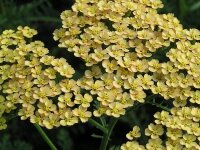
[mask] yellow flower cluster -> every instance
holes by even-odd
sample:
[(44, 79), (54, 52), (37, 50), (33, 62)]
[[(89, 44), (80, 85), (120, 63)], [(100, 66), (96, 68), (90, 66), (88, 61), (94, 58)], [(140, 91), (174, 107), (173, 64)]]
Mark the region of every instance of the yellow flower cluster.
[[(149, 136), (151, 137), (146, 145), (147, 146), (142, 148), (144, 149), (151, 150), (183, 150), (181, 149), (188, 150), (199, 150), (200, 148), (200, 123), (199, 125), (200, 117), (200, 108), (194, 107), (178, 107), (180, 108), (173, 107), (170, 112), (165, 111), (159, 112), (158, 112), (154, 115), (155, 119), (155, 124), (151, 123), (145, 131), (145, 135)], [(140, 135), (137, 133), (139, 130), (139, 128), (134, 127), (133, 131), (129, 132), (127, 135), (128, 140), (129, 139), (134, 141), (129, 141), (121, 146), (121, 150), (136, 150), (141, 149), (141, 145), (136, 141), (135, 135)], [(161, 137), (164, 133), (166, 137), (166, 140), (164, 141), (161, 140)], [(163, 132), (166, 131), (166, 133)]]
[[(55, 30), (54, 35), (54, 39), (59, 41), (59, 47), (67, 48), (67, 50), (83, 60), (88, 68), (84, 73), (84, 76), (76, 80), (72, 78), (75, 71), (67, 62), (64, 58), (57, 59), (48, 55), (48, 50), (41, 41), (26, 42), (38, 32), (28, 27), (18, 27), (18, 31), (8, 30), (4, 31), (0, 36), (0, 89), (1, 93), (0, 100), (0, 129), (6, 128), (6, 114), (15, 109), (19, 109), (18, 114), (22, 120), (29, 118), (32, 123), (36, 123), (49, 129), (60, 126), (72, 125), (79, 122), (87, 122), (92, 115), (99, 117), (103, 115), (118, 117), (125, 114), (127, 108), (133, 106), (135, 102), (145, 103), (146, 98), (149, 93), (161, 95), (166, 100), (173, 103), (173, 107), (170, 112), (162, 111), (155, 114), (155, 123), (151, 123), (145, 131), (145, 135), (151, 137), (145, 146), (140, 145), (137, 140), (141, 135), (139, 127), (135, 126), (132, 131), (126, 135), (129, 141), (121, 146), (121, 150), (143, 150), (200, 149), (200, 129), (199, 125), (200, 115), (200, 110), (198, 106), (200, 103), (200, 70), (200, 31), (196, 29), (185, 30), (177, 18), (172, 14), (158, 14), (156, 9), (164, 7), (160, 0), (77, 0), (71, 10), (66, 10), (61, 14), (62, 24), (62, 28)], [(167, 136), (165, 143), (162, 139), (161, 136)], [(60, 77), (59, 81), (57, 78), (58, 74)]]
[[(200, 88), (200, 64), (199, 62), (200, 52), (199, 48), (200, 44), (194, 41), (200, 40), (200, 31), (193, 29), (188, 30), (184, 29), (177, 18), (172, 14), (158, 14), (156, 9), (164, 7), (160, 0), (117, 0), (77, 0), (71, 10), (64, 11), (61, 15), (63, 27), (54, 31), (54, 39), (59, 41), (59, 46), (66, 48), (68, 51), (73, 52), (76, 57), (80, 57), (90, 69), (85, 71), (85, 76), (77, 82), (83, 89), (89, 90), (90, 94), (96, 96), (99, 103), (98, 109), (94, 111), (94, 115), (98, 117), (104, 114), (111, 116), (118, 117), (125, 114), (125, 109), (133, 105), (135, 101), (143, 103), (146, 97), (146, 91), (151, 90), (153, 94), (159, 94), (166, 99), (173, 99), (173, 103), (175, 107), (185, 106), (189, 102), (198, 104), (199, 86)], [(163, 53), (164, 61), (156, 56), (159, 52)]]
[(172, 108), (171, 110), (171, 114), (167, 112), (163, 111), (160, 114), (159, 112), (154, 115), (155, 119), (156, 118), (155, 122), (160, 125), (167, 128), (167, 130), (166, 134), (168, 138), (168, 141), (166, 142), (166, 146), (172, 148), (177, 148), (184, 149), (182, 148), (191, 149), (197, 150), (200, 149), (200, 142), (199, 144), (200, 136), (199, 113), (200, 109), (196, 107), (181, 107), (179, 108)]
[[(75, 70), (63, 58), (57, 59), (52, 56), (48, 56), (48, 49), (46, 49), (41, 41), (35, 41), (28, 43), (29, 39), (38, 33), (35, 30), (28, 27), (18, 27), (18, 31), (10, 30), (4, 31), (0, 36), (0, 47), (1, 45), (0, 56), (1, 63), (0, 70), (1, 79), (0, 86), (1, 93), (0, 98), (0, 129), (6, 128), (6, 121), (4, 116), (8, 113), (15, 109), (19, 109), (18, 114), (22, 120), (29, 118), (32, 123), (37, 123), (40, 125), (50, 129), (55, 126), (57, 127), (61, 125), (72, 125), (78, 122), (79, 118), (82, 122), (86, 122), (92, 113), (86, 110), (90, 106), (90, 102), (94, 99), (88, 94), (82, 95), (76, 81), (72, 79)], [(61, 76), (60, 82), (55, 79), (57, 75)]]
[[(134, 105), (135, 101), (144, 103), (147, 95), (146, 92), (150, 90), (153, 94), (158, 94), (167, 100), (172, 100), (174, 107), (178, 108), (186, 106), (187, 104), (195, 106), (200, 103), (200, 94), (199, 90), (200, 86), (200, 65), (199, 61), (200, 55), (199, 44), (200, 36), (200, 31), (196, 29), (184, 29), (177, 18), (172, 14), (158, 14), (156, 8), (162, 8), (164, 4), (159, 0), (91, 0), (77, 0), (71, 10), (64, 11), (61, 15), (63, 27), (54, 31), (54, 39), (59, 41), (59, 46), (65, 48), (70, 52), (74, 53), (75, 56), (81, 58), (90, 69), (86, 70), (84, 76), (76, 83), (83, 89), (84, 89), (97, 99), (98, 103), (97, 109), (93, 111), (94, 116), (99, 117), (104, 114), (110, 116), (119, 117), (125, 114), (126, 108)], [(162, 141), (159, 137), (164, 133), (163, 127), (159, 124), (150, 124), (146, 130), (146, 135), (151, 137), (146, 147), (148, 149), (166, 149), (162, 145)], [(121, 149), (144, 149), (135, 141), (125, 146)], [(133, 138), (131, 133), (127, 135), (129, 139)], [(156, 56), (162, 52), (162, 58)]]

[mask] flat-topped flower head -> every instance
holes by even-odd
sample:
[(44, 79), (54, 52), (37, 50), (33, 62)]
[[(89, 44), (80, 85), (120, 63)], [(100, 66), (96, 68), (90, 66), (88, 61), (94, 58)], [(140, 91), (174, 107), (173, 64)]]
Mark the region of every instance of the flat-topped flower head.
[[(59, 41), (59, 47), (65, 48), (83, 61), (86, 68), (84, 74), (80, 77), (79, 70), (77, 74), (74, 68), (63, 58), (57, 58), (48, 55), (49, 51), (41, 41), (32, 41), (32, 37), (37, 34), (37, 31), (28, 27), (18, 27), (17, 31), (11, 30), (4, 31), (0, 36), (0, 91), (2, 95), (0, 97), (0, 130), (6, 128), (6, 124), (5, 113), (12, 113), (12, 110), (17, 109), (18, 113), (22, 120), (29, 119), (31, 123), (36, 123), (49, 129), (61, 126), (71, 126), (79, 122), (86, 123), (92, 116), (99, 117), (103, 116), (119, 118), (126, 113), (127, 108), (133, 106), (138, 103), (149, 103), (164, 110), (154, 114), (155, 119), (154, 123), (150, 123), (145, 130), (145, 135), (140, 134), (140, 129), (137, 125), (125, 136), (130, 140), (121, 146), (121, 150), (138, 150), (199, 149), (200, 129), (199, 121), (200, 119), (200, 112), (199, 108), (200, 100), (200, 49), (200, 31), (196, 29), (185, 29), (178, 19), (172, 14), (159, 14), (156, 9), (163, 8), (162, 0), (76, 0), (71, 10), (64, 11), (61, 15), (62, 23), (62, 27), (53, 33), (55, 40)], [(149, 139), (145, 146), (141, 146), (138, 139), (146, 135)], [(150, 94), (160, 95), (159, 99), (154, 98), (152, 102), (148, 99)], [(161, 101), (168, 100), (166, 107)]]
[[(17, 31), (11, 30), (7, 30), (3, 32), (0, 36), (0, 45), (2, 48), (0, 52), (1, 64), (0, 68), (1, 84), (1, 91), (5, 97), (3, 96), (0, 97), (0, 112), (2, 129), (6, 128), (6, 121), (4, 117), (5, 113), (12, 113), (11, 110), (17, 109), (18, 113), (22, 120), (29, 119), (34, 123), (39, 123), (39, 125), (44, 126), (49, 129), (60, 126), (60, 122), (64, 115), (58, 115), (61, 109), (64, 114), (68, 107), (69, 108), (73, 107), (76, 104), (71, 100), (74, 93), (78, 93), (79, 89), (75, 82), (72, 78), (75, 71), (67, 62), (64, 58), (56, 59), (52, 56), (48, 56), (48, 49), (44, 47), (43, 42), (39, 41), (34, 41), (28, 40), (38, 33), (37, 31), (28, 27), (23, 27), (19, 26)], [(58, 75), (61, 75), (61, 81), (56, 81)], [(53, 100), (56, 96), (58, 99), (58, 103)], [(66, 80), (69, 81), (66, 84)], [(74, 123), (78, 123), (75, 120)]]

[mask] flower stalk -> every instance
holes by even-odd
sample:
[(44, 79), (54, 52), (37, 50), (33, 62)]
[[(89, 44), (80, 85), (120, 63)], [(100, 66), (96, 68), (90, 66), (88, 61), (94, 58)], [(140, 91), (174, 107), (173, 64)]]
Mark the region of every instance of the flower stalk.
[(103, 138), (101, 142), (101, 144), (99, 150), (106, 150), (107, 148), (108, 142), (112, 133), (113, 130), (119, 118), (110, 118), (110, 120), (108, 124), (108, 129), (107, 127), (108, 131), (107, 133), (104, 133)]
[(44, 140), (49, 146), (51, 150), (58, 150), (53, 143), (49, 138), (42, 128), (37, 124), (35, 124), (37, 123), (33, 124)]
[(104, 133), (106, 134), (108, 131), (106, 128), (96, 121), (94, 119), (90, 118), (89, 118), (88, 122), (92, 125), (99, 129)]

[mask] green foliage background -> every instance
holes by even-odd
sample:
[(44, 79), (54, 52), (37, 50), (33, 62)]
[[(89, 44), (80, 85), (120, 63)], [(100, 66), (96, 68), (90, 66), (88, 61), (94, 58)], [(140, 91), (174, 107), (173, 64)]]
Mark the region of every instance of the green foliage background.
[[(52, 39), (52, 32), (57, 28), (61, 26), (61, 21), (59, 17), (60, 13), (65, 9), (69, 9), (74, 2), (70, 0), (5, 0), (0, 0), (0, 32), (6, 29), (16, 29), (16, 27), (20, 25), (25, 26), (30, 26), (38, 30), (39, 34), (36, 38), (45, 42), (46, 46), (50, 51), (50, 55), (53, 55), (57, 57), (65, 57), (78, 72), (79, 74), (83, 73), (84, 68), (82, 62), (74, 57), (73, 54), (69, 53), (65, 50), (57, 47), (57, 43)], [(39, 150), (41, 149), (46, 150), (50, 149), (42, 139), (33, 126), (27, 121), (22, 121), (17, 117), (8, 122), (8, 129), (4, 131), (0, 131), (0, 150)], [(63, 127), (52, 130), (46, 130), (47, 133), (54, 143), (55, 143), (59, 150), (97, 150), (100, 143), (100, 140), (97, 135), (101, 134), (98, 130), (87, 124), (83, 125), (79, 124), (72, 127)], [(130, 130), (133, 125), (138, 125), (144, 129), (150, 121), (151, 123), (153, 114), (159, 109), (147, 104), (144, 106), (138, 107), (135, 112), (129, 112), (126, 117), (122, 117), (114, 131), (111, 143), (116, 146), (111, 147), (110, 150), (119, 150), (119, 145), (125, 141), (125, 134)], [(178, 17), (185, 28), (196, 28), (200, 29), (200, 0), (162, 0), (165, 5), (164, 9), (160, 10), (160, 13), (174, 13)], [(148, 140), (144, 138), (139, 142), (144, 143)]]

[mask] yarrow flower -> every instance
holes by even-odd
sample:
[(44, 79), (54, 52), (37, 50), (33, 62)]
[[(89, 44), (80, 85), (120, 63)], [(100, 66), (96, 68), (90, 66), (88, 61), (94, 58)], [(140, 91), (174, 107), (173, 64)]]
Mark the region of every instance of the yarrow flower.
[[(184, 29), (179, 20), (172, 14), (159, 14), (156, 9), (164, 7), (160, 0), (76, 0), (71, 10), (65, 10), (61, 15), (62, 23), (62, 27), (53, 31), (54, 39), (59, 42), (59, 47), (65, 48), (79, 58), (83, 60), (87, 68), (83, 76), (78, 79), (74, 78), (75, 71), (65, 58), (56, 58), (48, 55), (48, 50), (41, 41), (26, 42), (38, 33), (37, 31), (28, 27), (18, 27), (17, 31), (11, 30), (5, 30), (0, 36), (0, 77), (0, 88), (1, 92), (0, 99), (0, 129), (4, 129), (7, 127), (5, 116), (16, 108), (22, 120), (29, 119), (31, 123), (36, 123), (49, 129), (61, 126), (71, 126), (80, 121), (84, 123), (88, 121), (92, 116), (99, 117), (103, 115), (119, 118), (120, 116), (125, 115), (127, 109), (133, 106), (137, 103), (150, 103), (165, 110), (155, 113), (155, 119), (154, 123), (150, 123), (145, 130), (145, 135), (149, 137), (148, 141), (145, 145), (141, 145), (137, 140), (142, 135), (139, 131), (140, 127), (136, 126), (126, 135), (129, 141), (121, 146), (121, 150), (141, 150), (145, 149), (149, 150), (194, 149), (200, 149), (199, 143), (200, 139), (200, 128), (199, 126), (200, 114), (199, 106), (200, 102), (200, 42), (200, 31), (196, 29)], [(165, 107), (160, 104), (155, 104), (156, 100), (149, 101), (150, 94), (156, 94), (168, 101), (170, 107)], [(162, 53), (162, 58), (158, 55)]]
[[(84, 96), (86, 100), (82, 100), (81, 97), (80, 88), (72, 78), (75, 71), (64, 58), (57, 59), (52, 56), (48, 56), (48, 49), (46, 49), (41, 41), (35, 41), (28, 43), (27, 40), (37, 34), (36, 30), (26, 27), (18, 27), (18, 31), (10, 30), (5, 30), (0, 36), (1, 49), (0, 53), (1, 63), (0, 69), (1, 81), (1, 91), (2, 95), (0, 97), (0, 129), (6, 129), (6, 120), (3, 116), (15, 109), (18, 109), (18, 115), (24, 120), (29, 118), (32, 123), (36, 123), (49, 129), (63, 125), (72, 125), (78, 122), (79, 119), (83, 121), (83, 117), (82, 113), (76, 113), (76, 109), (84, 105), (84, 111), (90, 114), (85, 116), (85, 120), (91, 116), (91, 112), (87, 112), (87, 107), (89, 107), (92, 100), (93, 99), (86, 94)], [(57, 73), (62, 77), (60, 81), (56, 81)], [(58, 96), (58, 103), (53, 99)], [(17, 107), (19, 103), (21, 107)]]
[(127, 134), (126, 135), (127, 139), (132, 140), (135, 138), (139, 138), (141, 136), (140, 129), (138, 126), (136, 126), (132, 128), (134, 129)]
[[(133, 106), (135, 100), (136, 101), (144, 103), (147, 95), (145, 90), (150, 90), (155, 94), (159, 94), (166, 99), (174, 99), (173, 103), (176, 107), (181, 105), (181, 103), (187, 104), (186, 99), (192, 96), (188, 93), (195, 93), (192, 89), (193, 86), (198, 89), (198, 79), (199, 73), (193, 68), (198, 66), (196, 56), (191, 56), (198, 51), (198, 43), (192, 44), (193, 40), (199, 40), (200, 32), (194, 29), (188, 30), (184, 29), (176, 17), (172, 14), (158, 14), (156, 8), (162, 8), (163, 4), (160, 0), (150, 1), (126, 1), (122, 0), (114, 1), (81, 1), (77, 0), (70, 10), (64, 11), (61, 15), (63, 25), (61, 29), (56, 29), (54, 33), (54, 39), (59, 41), (59, 46), (66, 48), (76, 56), (84, 60), (87, 66), (98, 66), (99, 77), (91, 74), (96, 74), (93, 67), (85, 72), (85, 76), (79, 81), (85, 81), (81, 88), (91, 90), (91, 94), (97, 96), (100, 106), (104, 106), (108, 109), (117, 103), (122, 103), (118, 100), (123, 94), (114, 95), (114, 99), (108, 96), (106, 102), (102, 98), (102, 94), (97, 94), (99, 90), (107, 89), (110, 91), (114, 90), (119, 91), (129, 91)], [(163, 61), (155, 58), (158, 51), (163, 51), (169, 61)], [(110, 76), (113, 81), (104, 80), (104, 76)], [(79, 55), (75, 54), (80, 50), (83, 55)], [(82, 32), (70, 32), (76, 29)], [(107, 110), (107, 116), (113, 110)], [(100, 76), (102, 76), (103, 83), (99, 80)], [(182, 73), (185, 69), (187, 76)], [(163, 78), (157, 78), (158, 74)], [(71, 42), (66, 43), (68, 38)], [(124, 109), (131, 106), (127, 105)], [(175, 46), (171, 45), (175, 42)], [(81, 50), (84, 46), (85, 48)]]

